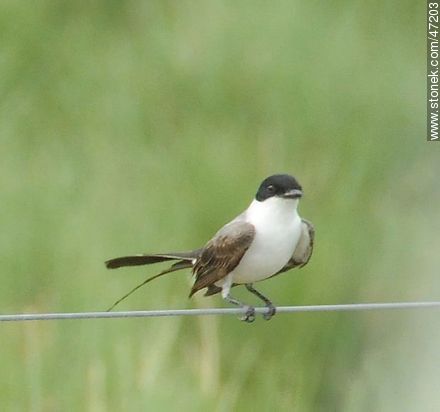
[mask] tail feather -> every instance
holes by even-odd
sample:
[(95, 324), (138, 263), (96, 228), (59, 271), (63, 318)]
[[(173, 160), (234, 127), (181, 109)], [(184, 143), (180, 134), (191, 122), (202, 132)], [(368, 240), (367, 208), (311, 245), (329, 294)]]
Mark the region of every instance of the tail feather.
[(121, 267), (130, 266), (135, 266), (151, 264), (157, 263), (170, 260), (174, 260), (191, 261), (199, 256), (201, 249), (198, 249), (193, 251), (161, 254), (147, 254), (127, 256), (111, 259), (105, 262), (106, 267), (109, 269), (113, 269)]
[(110, 311), (121, 302), (137, 290), (146, 284), (157, 278), (169, 273), (183, 269), (190, 268), (192, 267), (192, 262), (187, 260), (180, 260), (172, 265), (172, 266), (155, 275), (148, 278), (141, 283), (136, 286), (123, 296), (115, 302), (112, 306), (107, 309), (107, 311)]

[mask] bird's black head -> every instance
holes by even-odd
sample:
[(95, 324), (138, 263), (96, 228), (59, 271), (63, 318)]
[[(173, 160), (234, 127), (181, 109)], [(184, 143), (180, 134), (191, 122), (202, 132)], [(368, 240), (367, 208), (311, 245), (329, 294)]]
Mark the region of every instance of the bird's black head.
[(256, 196), (256, 200), (263, 201), (274, 196), (283, 198), (292, 199), (299, 199), (302, 195), (302, 188), (294, 177), (286, 174), (278, 174), (270, 176), (263, 181), (260, 186), (257, 192)]

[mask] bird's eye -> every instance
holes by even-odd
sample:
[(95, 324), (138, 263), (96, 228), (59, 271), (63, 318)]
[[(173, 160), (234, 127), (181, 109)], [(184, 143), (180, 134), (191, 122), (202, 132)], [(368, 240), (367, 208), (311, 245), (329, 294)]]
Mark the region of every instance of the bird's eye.
[(268, 191), (272, 193), (276, 190), (275, 189), (274, 185), (269, 185), (267, 188)]

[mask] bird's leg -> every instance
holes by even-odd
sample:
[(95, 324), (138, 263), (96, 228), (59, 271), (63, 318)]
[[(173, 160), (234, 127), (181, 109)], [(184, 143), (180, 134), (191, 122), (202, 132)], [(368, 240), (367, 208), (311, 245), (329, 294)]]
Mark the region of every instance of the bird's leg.
[(246, 287), (248, 291), (249, 291), (261, 299), (265, 304), (268, 309), (268, 311), (262, 315), (265, 320), (270, 320), (276, 313), (276, 308), (270, 300), (265, 296), (255, 289), (251, 283), (247, 283), (249, 284), (245, 284)]
[(245, 304), (241, 302), (233, 297), (232, 297), (229, 293), (224, 296), (224, 299), (228, 301), (228, 302), (237, 306), (239, 306), (245, 309), (246, 311), (244, 316), (239, 319), (249, 323), (253, 322), (255, 319), (255, 308), (251, 306)]

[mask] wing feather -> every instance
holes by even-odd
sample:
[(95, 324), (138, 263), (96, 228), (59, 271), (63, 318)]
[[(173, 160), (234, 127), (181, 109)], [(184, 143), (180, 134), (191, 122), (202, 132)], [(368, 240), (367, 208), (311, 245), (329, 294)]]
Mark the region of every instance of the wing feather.
[[(196, 279), (190, 293), (190, 297), (199, 290), (213, 285), (219, 280), (225, 277), (236, 267), (251, 244), (255, 235), (255, 229), (253, 225), (241, 220), (235, 220), (222, 228), (205, 246), (200, 256), (195, 263), (193, 270)], [(211, 291), (215, 290), (211, 287)]]

